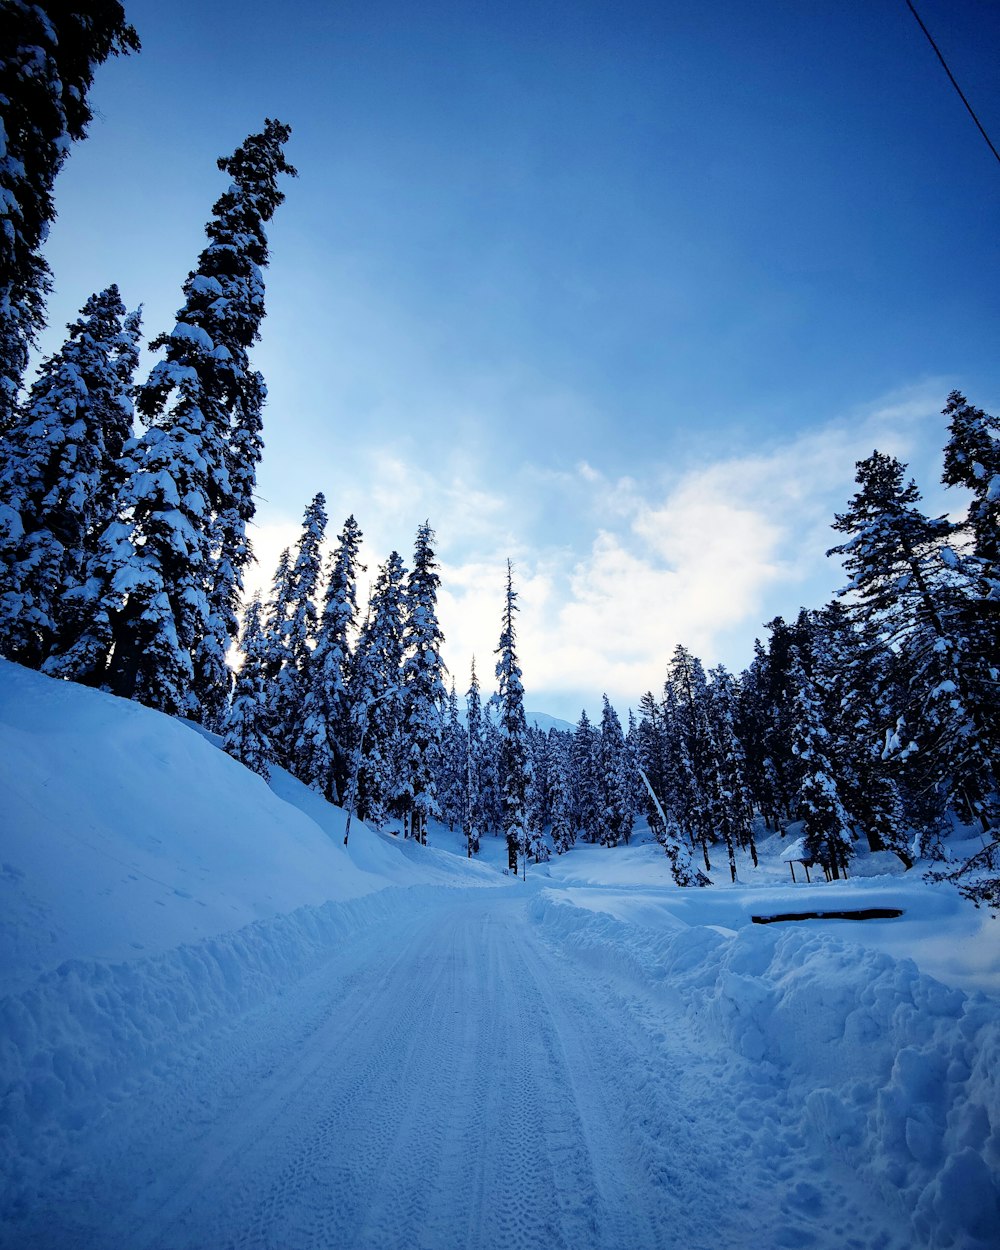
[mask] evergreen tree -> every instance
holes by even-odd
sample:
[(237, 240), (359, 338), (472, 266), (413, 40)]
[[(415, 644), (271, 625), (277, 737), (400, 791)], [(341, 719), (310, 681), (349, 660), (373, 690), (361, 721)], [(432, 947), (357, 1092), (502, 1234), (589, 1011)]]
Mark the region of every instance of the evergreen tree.
[(351, 771), (352, 737), (348, 689), (351, 663), (350, 634), (354, 628), (357, 610), (356, 583), (358, 572), (364, 569), (358, 562), (362, 534), (352, 514), (345, 522), (332, 557), (323, 610), (314, 649), (307, 656), (304, 667), (305, 693), (294, 751), (295, 772), (299, 778), (335, 803), (344, 794)]
[(381, 827), (391, 814), (401, 814), (405, 779), (402, 676), (405, 582), (406, 572), (399, 554), (393, 551), (378, 571), (369, 599), (368, 613), (359, 637), (351, 686), (352, 705), (359, 717), (363, 715), (364, 740), (359, 739), (358, 809), (364, 820)]
[(574, 802), (574, 837), (578, 835), (586, 842), (599, 842), (603, 831), (603, 804), (600, 768), (600, 739), (584, 709), (574, 733), (571, 750)]
[(227, 753), (266, 779), (270, 776), (271, 744), (267, 732), (267, 712), (265, 682), (266, 644), (259, 596), (255, 595), (247, 606), (241, 638), (242, 664), (236, 677), (233, 698), (224, 723), (223, 744)]
[(797, 693), (795, 697), (792, 748), (802, 765), (802, 773), (798, 812), (803, 824), (806, 848), (810, 859), (820, 863), (836, 878), (846, 875), (846, 867), (854, 852), (851, 822), (839, 794), (834, 767), (831, 761), (831, 737), (823, 719), (821, 701), (813, 681), (805, 671), (796, 647), (792, 655), (792, 679)]
[(509, 868), (516, 874), (519, 850), (527, 859), (528, 849), (527, 804), (530, 781), (530, 762), (527, 727), (523, 704), (523, 687), (516, 652), (516, 631), (514, 617), (517, 610), (517, 594), (513, 587), (511, 563), (508, 559), (505, 605), (497, 654), (496, 675), (499, 682), (501, 746), (500, 774), (503, 802), (503, 826), (507, 844)]
[(563, 854), (573, 846), (576, 837), (575, 820), (575, 809), (572, 779), (572, 766), (570, 756), (573, 738), (571, 734), (553, 729), (549, 731), (549, 802), (551, 817), (551, 838), (557, 854)]
[(841, 555), (852, 581), (843, 593), (849, 596), (849, 612), (860, 630), (878, 640), (883, 650), (893, 655), (901, 676), (896, 688), (903, 701), (896, 714), (904, 718), (912, 741), (890, 730), (883, 755), (901, 763), (909, 787), (937, 796), (939, 824), (950, 805), (965, 819), (979, 818), (984, 830), (990, 827), (996, 783), (993, 763), (1000, 745), (995, 679), (967, 632), (969, 598), (975, 593), (947, 541), (953, 530), (946, 518), (928, 519), (916, 506), (920, 497), (914, 482), (904, 483), (905, 465), (877, 451), (858, 465), (858, 490), (845, 513), (836, 517), (834, 527), (849, 538), (830, 553)]
[(735, 682), (724, 666), (720, 665), (710, 671), (709, 706), (711, 718), (711, 734), (715, 750), (716, 784), (717, 790), (715, 823), (730, 851), (730, 871), (735, 882), (735, 864), (732, 849), (737, 846), (750, 852), (754, 867), (759, 866), (752, 825), (753, 813), (752, 800), (746, 778), (745, 755), (736, 731), (737, 699)]
[[(263, 383), (248, 367), (248, 350), (258, 336), (264, 312), (261, 267), (268, 262), (264, 226), (284, 197), (275, 184), (279, 173), (294, 173), (281, 152), (290, 129), (269, 119), (263, 133), (250, 136), (233, 155), (218, 162), (234, 181), (214, 207), (214, 216), (205, 229), (210, 241), (184, 286), (185, 301), (174, 329), (152, 342), (166, 354), (137, 395), (138, 408), (147, 422), (146, 432), (126, 453), (128, 475), (119, 510), (129, 523), (111, 525), (102, 537), (99, 561), (105, 580), (102, 598), (79, 651), (108, 657), (106, 670), (85, 677), (155, 707), (212, 721), (224, 706), (229, 688), (223, 653), (236, 628), (235, 606), (239, 596), (238, 574), (249, 557), (247, 547), (238, 550), (237, 513), (244, 504), (233, 489), (234, 446), (247, 453), (247, 439), (232, 441), (234, 423), (258, 413)], [(226, 568), (234, 572), (227, 585), (219, 573)]]
[(31, 346), (45, 323), (45, 301), (51, 287), (50, 270), (40, 251), (55, 215), (52, 187), (73, 143), (82, 139), (93, 116), (88, 97), (96, 68), (111, 56), (139, 51), (139, 41), (118, 0), (91, 0), (86, 4), (16, 1), (0, 5), (0, 201), (4, 206), (4, 221), (0, 236), (0, 436), (13, 427), (17, 399)]
[(121, 484), (119, 461), (132, 424), (131, 387), (138, 353), (139, 313), (127, 317), (116, 286), (89, 298), (61, 350), (44, 362), (25, 405), (4, 443), (0, 474), (0, 650), (10, 658), (35, 668), (72, 639), (91, 588), (98, 538), (114, 518), (113, 506)]
[(463, 811), (463, 829), (466, 839), (468, 857), (479, 853), (481, 836), (484, 829), (481, 777), (483, 766), (483, 727), (480, 690), (473, 656), (471, 667), (470, 685), (466, 695), (466, 715), (467, 725), (465, 795)]
[(460, 720), (456, 687), (453, 680), (448, 697), (446, 719), (443, 727), (438, 776), (435, 783), (440, 809), (441, 819), (451, 832), (457, 827), (466, 828), (465, 811), (468, 792), (468, 781), (470, 764), (467, 733)]
[(504, 812), (501, 773), (502, 739), (499, 723), (500, 711), (498, 696), (494, 693), (484, 707), (479, 775), (479, 793), (484, 832), (490, 830), (497, 837), (504, 826)]
[(438, 624), (436, 602), (440, 579), (433, 549), (434, 532), (426, 520), (418, 529), (414, 553), (414, 564), (407, 580), (405, 605), (404, 654), (402, 673), (404, 700), (405, 769), (407, 810), (412, 836), (425, 844), (427, 820), (439, 814), (434, 782), (441, 736), (441, 710), (445, 700), (444, 667), (439, 650), (444, 638)]
[(1000, 669), (1000, 420), (969, 404), (963, 395), (953, 390), (943, 414), (949, 418), (949, 438), (944, 451), (943, 483), (964, 488), (973, 495), (966, 516), (958, 528), (959, 535), (968, 542), (972, 550), (962, 561), (966, 574), (971, 577), (974, 589), (969, 601), (969, 619), (963, 624), (978, 664), (987, 669)]
[(309, 665), (318, 629), (319, 612), (317, 606), (322, 568), (322, 549), (328, 520), (323, 492), (318, 492), (305, 509), (301, 534), (291, 564), (284, 557), (275, 578), (273, 598), (266, 633), (268, 644), (269, 685), (268, 689), (269, 715), (277, 761), (292, 772), (296, 770), (295, 746), (302, 728), (304, 707), (309, 684)]
[(602, 843), (614, 847), (623, 841), (627, 846), (634, 822), (634, 782), (629, 760), (629, 754), (619, 717), (605, 693), (603, 697), (603, 706), (600, 736), (600, 772), (603, 794)]
[(659, 840), (663, 832), (663, 822), (656, 799), (667, 794), (666, 738), (663, 711), (650, 691), (640, 699), (640, 717), (635, 736), (635, 761), (639, 776), (640, 792), (639, 807), (646, 812), (648, 824)]

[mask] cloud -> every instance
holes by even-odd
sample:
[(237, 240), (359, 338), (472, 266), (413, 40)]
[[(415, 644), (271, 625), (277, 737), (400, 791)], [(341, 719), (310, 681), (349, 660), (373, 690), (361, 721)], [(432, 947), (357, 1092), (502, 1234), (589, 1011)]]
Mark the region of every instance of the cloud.
[[(519, 653), (531, 707), (575, 719), (583, 705), (594, 711), (604, 691), (622, 708), (634, 704), (645, 689), (659, 690), (671, 652), (680, 641), (708, 662), (739, 668), (749, 661), (753, 639), (772, 616), (822, 604), (837, 588), (840, 572), (824, 553), (837, 540), (829, 524), (853, 493), (855, 462), (876, 447), (910, 460), (924, 483), (937, 477), (942, 431), (938, 411), (943, 384), (936, 379), (846, 415), (842, 420), (785, 438), (778, 436), (751, 454), (708, 459), (679, 471), (655, 463), (628, 477), (611, 478), (589, 461), (551, 470), (526, 461), (519, 472), (500, 481), (469, 453), (457, 448), (435, 467), (415, 467), (404, 448), (370, 453), (356, 479), (373, 483), (354, 510), (365, 532), (369, 575), (394, 545), (407, 561), (417, 523), (428, 516), (437, 531), (442, 580), (438, 614), (446, 637), (445, 658), (460, 690), (466, 689), (472, 654), (485, 687), (492, 683), (508, 556), (513, 559), (519, 600)], [(285, 519), (262, 525), (255, 540), (262, 558), (296, 537), (298, 524)], [(331, 539), (341, 523), (331, 521)]]

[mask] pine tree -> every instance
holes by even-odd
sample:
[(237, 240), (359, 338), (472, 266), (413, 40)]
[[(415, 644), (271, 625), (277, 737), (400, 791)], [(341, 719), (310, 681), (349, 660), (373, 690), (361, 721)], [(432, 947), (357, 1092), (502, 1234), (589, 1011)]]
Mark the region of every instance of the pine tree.
[(498, 695), (493, 693), (483, 709), (480, 767), (478, 776), (480, 804), (484, 832), (490, 831), (497, 837), (504, 826), (504, 810), (501, 775), (502, 737), (499, 723), (500, 711)]
[(425, 844), (427, 821), (439, 813), (434, 787), (434, 779), (441, 737), (441, 710), (445, 701), (444, 666), (439, 651), (444, 638), (438, 624), (436, 603), (440, 579), (433, 549), (434, 532), (426, 520), (419, 528), (415, 544), (413, 568), (407, 580), (405, 605), (404, 650), (402, 677), (404, 696), (404, 721), (407, 812), (412, 836)]
[(404, 748), (402, 675), (405, 583), (406, 572), (399, 554), (393, 551), (378, 571), (370, 596), (367, 617), (361, 631), (355, 654), (355, 669), (351, 684), (352, 704), (359, 714), (364, 707), (364, 738), (359, 747), (358, 807), (363, 819), (381, 828), (390, 814), (402, 814), (404, 807), (403, 791), (406, 784)]
[(663, 711), (651, 692), (645, 692), (640, 701), (640, 719), (636, 728), (635, 741), (635, 761), (639, 779), (639, 807), (645, 811), (650, 828), (658, 840), (663, 832), (663, 822), (656, 799), (667, 794), (666, 735)]
[(468, 858), (479, 853), (481, 836), (484, 830), (481, 777), (483, 766), (483, 729), (480, 691), (474, 656), (471, 665), (470, 685), (466, 695), (466, 760), (465, 793), (463, 812), (463, 830), (466, 840)]
[(53, 189), (55, 178), (68, 156), (71, 143), (83, 139), (93, 115), (88, 98), (96, 68), (111, 56), (139, 51), (138, 35), (126, 21), (122, 5), (114, 0), (91, 0), (87, 5), (16, 1), (0, 5), (0, 200), (4, 205), (4, 225), (0, 233), (0, 436), (13, 427), (15, 408), (29, 352), (45, 322), (45, 301), (51, 287), (50, 270), (40, 251), (55, 215)]
[(293, 750), (296, 776), (334, 802), (344, 795), (351, 769), (352, 749), (349, 692), (351, 657), (350, 635), (354, 628), (357, 610), (356, 585), (358, 572), (364, 569), (358, 562), (362, 534), (352, 514), (345, 522), (332, 557), (323, 610), (313, 651), (306, 653), (304, 668), (304, 691), (299, 730)]
[(629, 762), (629, 754), (619, 716), (604, 694), (600, 737), (600, 772), (603, 796), (602, 843), (613, 847), (621, 842), (628, 843), (634, 822), (634, 809), (633, 804), (634, 784)]
[(575, 841), (575, 808), (572, 779), (572, 766), (570, 756), (573, 738), (571, 734), (554, 729), (549, 731), (549, 801), (551, 817), (551, 836), (556, 853), (560, 855), (571, 849)]
[(803, 666), (797, 649), (793, 648), (791, 674), (796, 691), (792, 737), (792, 748), (802, 765), (798, 812), (803, 824), (806, 848), (810, 859), (820, 863), (836, 878), (846, 875), (846, 867), (854, 852), (851, 821), (839, 794), (834, 766), (831, 759), (831, 737), (823, 719), (821, 700), (812, 679)]
[(265, 682), (266, 644), (259, 596), (255, 595), (247, 606), (241, 638), (242, 664), (236, 677), (233, 698), (224, 722), (223, 745), (227, 753), (267, 780), (270, 776), (271, 744), (267, 732), (267, 711)]
[[(746, 777), (745, 754), (736, 730), (737, 710), (737, 696), (735, 682), (724, 666), (720, 665), (710, 671), (709, 706), (717, 772), (717, 802), (716, 825), (730, 849), (735, 846), (749, 851), (755, 868), (758, 860), (752, 825), (753, 813), (752, 799)], [(735, 863), (730, 852), (730, 869), (735, 881)]]
[(284, 197), (275, 184), (279, 173), (293, 174), (281, 151), (291, 132), (280, 123), (268, 120), (263, 133), (250, 136), (231, 157), (219, 159), (219, 167), (234, 180), (215, 206), (206, 230), (210, 241), (184, 285), (185, 300), (175, 328), (152, 342), (165, 356), (137, 393), (137, 404), (148, 425), (145, 433), (126, 453), (128, 479), (118, 507), (127, 524), (111, 525), (102, 538), (99, 562), (105, 578), (104, 594), (79, 650), (108, 657), (106, 670), (86, 677), (154, 707), (212, 721), (224, 707), (229, 688), (224, 652), (235, 632), (239, 574), (249, 554), (239, 543), (237, 515), (245, 503), (233, 490), (234, 447), (248, 455), (247, 439), (233, 439), (234, 422), (258, 415), (263, 383), (248, 367), (248, 351), (257, 337), (264, 311), (261, 269), (268, 262), (264, 226)]
[(896, 756), (910, 787), (937, 795), (939, 823), (950, 804), (966, 819), (979, 818), (985, 831), (990, 826), (997, 783), (994, 769), (1000, 738), (996, 706), (996, 682), (967, 631), (969, 600), (976, 593), (948, 542), (954, 528), (945, 518), (929, 519), (916, 507), (920, 497), (914, 482), (904, 483), (905, 465), (877, 451), (858, 465), (858, 490), (845, 513), (836, 517), (834, 527), (849, 538), (830, 552), (842, 556), (851, 581), (843, 593), (849, 597), (849, 612), (860, 630), (878, 641), (883, 650), (894, 655), (901, 677), (896, 687), (904, 703), (895, 711), (907, 724), (907, 740), (890, 729), (883, 754), (886, 759)]
[(89, 298), (61, 350), (44, 362), (25, 405), (4, 443), (0, 474), (0, 650), (10, 658), (38, 668), (52, 651), (67, 646), (77, 631), (77, 619), (85, 610), (99, 538), (114, 518), (113, 506), (121, 483), (119, 462), (132, 425), (131, 380), (138, 356), (139, 313), (127, 317), (116, 286)]
[(435, 783), (441, 818), (451, 832), (457, 827), (464, 829), (466, 824), (465, 813), (468, 791), (468, 781), (470, 765), (467, 730), (461, 725), (456, 687), (453, 680), (447, 700), (447, 711), (443, 728), (438, 773)]
[(603, 831), (603, 804), (599, 756), (601, 742), (584, 709), (574, 733), (571, 751), (571, 762), (573, 777), (574, 811), (574, 837), (578, 835), (586, 842), (599, 842)]
[(508, 559), (505, 604), (497, 654), (496, 675), (499, 682), (501, 747), (500, 774), (503, 802), (503, 826), (507, 844), (509, 869), (516, 874), (518, 853), (528, 855), (527, 801), (530, 782), (530, 764), (527, 729), (523, 703), (523, 687), (516, 652), (516, 630), (514, 617), (517, 610), (517, 592), (513, 589), (512, 566)]
[(309, 665), (318, 630), (319, 610), (317, 606), (322, 572), (322, 549), (328, 520), (324, 495), (319, 491), (305, 508), (301, 533), (293, 561), (279, 566), (267, 628), (269, 667), (269, 719), (278, 762), (294, 773), (296, 769), (295, 746), (302, 728), (304, 707), (309, 684)]
[(971, 544), (971, 551), (961, 562), (972, 579), (975, 592), (970, 596), (969, 615), (965, 628), (979, 664), (988, 669), (1000, 669), (1000, 420), (969, 403), (958, 391), (952, 391), (943, 414), (949, 418), (949, 438), (944, 450), (943, 483), (964, 488), (973, 495), (966, 516), (958, 528), (959, 535)]

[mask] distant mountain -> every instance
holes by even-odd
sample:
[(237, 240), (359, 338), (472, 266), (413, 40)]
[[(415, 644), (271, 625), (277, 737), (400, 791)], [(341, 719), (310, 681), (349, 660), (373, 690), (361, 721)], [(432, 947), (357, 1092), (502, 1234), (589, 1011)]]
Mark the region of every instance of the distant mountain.
[(562, 731), (574, 731), (576, 727), (571, 723), (558, 717), (554, 717), (545, 713), (526, 710), (525, 716), (528, 724), (536, 726), (546, 733), (551, 729), (556, 729)]

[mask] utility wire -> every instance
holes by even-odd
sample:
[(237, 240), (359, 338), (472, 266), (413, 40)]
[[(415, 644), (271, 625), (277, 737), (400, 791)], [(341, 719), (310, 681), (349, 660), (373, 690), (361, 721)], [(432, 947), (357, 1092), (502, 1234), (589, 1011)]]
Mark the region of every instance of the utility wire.
[(960, 87), (945, 60), (935, 41), (918, 13), (911, 0), (906, 0), (907, 5), (933, 49), (952, 84), (997, 161), (1000, 163), (1000, 155)]

